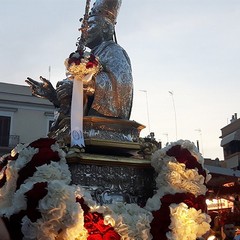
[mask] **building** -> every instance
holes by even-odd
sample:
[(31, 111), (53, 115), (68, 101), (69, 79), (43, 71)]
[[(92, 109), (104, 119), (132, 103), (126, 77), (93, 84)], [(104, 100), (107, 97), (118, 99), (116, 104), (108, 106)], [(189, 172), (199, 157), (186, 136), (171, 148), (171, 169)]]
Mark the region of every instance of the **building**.
[(230, 123), (221, 129), (221, 147), (223, 148), (224, 158), (223, 162), (218, 159), (213, 160), (209, 159), (205, 159), (205, 164), (206, 168), (211, 172), (212, 178), (208, 184), (208, 210), (216, 213), (219, 218), (224, 220), (229, 219), (240, 225), (239, 217), (240, 213), (240, 200), (239, 202), (240, 192), (240, 119), (237, 118), (236, 112), (232, 117)]
[(212, 179), (210, 182), (208, 187), (212, 188), (215, 192), (221, 195), (226, 195), (226, 193), (236, 195), (240, 192), (240, 151), (240, 119), (237, 118), (236, 112), (232, 117), (230, 123), (221, 129), (221, 147), (223, 148), (224, 158), (223, 162), (218, 159), (213, 160), (209, 159), (205, 159), (205, 165), (212, 175)]
[(54, 115), (54, 108), (52, 104), (48, 100), (39, 98), (32, 96), (30, 88), (26, 86), (11, 84), (0, 82), (0, 156), (8, 152), (19, 143), (28, 143), (32, 141), (42, 137), (46, 137)]
[(229, 124), (221, 129), (222, 133), (221, 139), (221, 145), (223, 148), (224, 157), (226, 166), (227, 168), (238, 169), (239, 171), (240, 159), (240, 119), (237, 118), (237, 114), (235, 113), (232, 117), (230, 124)]

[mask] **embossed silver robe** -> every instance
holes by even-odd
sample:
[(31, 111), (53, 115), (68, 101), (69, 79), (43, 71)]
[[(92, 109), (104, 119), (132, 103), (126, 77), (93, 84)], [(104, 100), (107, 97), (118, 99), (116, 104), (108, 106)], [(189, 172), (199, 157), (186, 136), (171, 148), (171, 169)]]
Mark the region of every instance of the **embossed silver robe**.
[(89, 111), (89, 115), (98, 115), (91, 113), (96, 111), (101, 115), (108, 117), (115, 117), (123, 119), (129, 119), (131, 113), (133, 94), (133, 82), (131, 65), (130, 60), (125, 50), (119, 45), (112, 41), (107, 41), (109, 42), (104, 42), (92, 50), (93, 54), (98, 57), (103, 68), (101, 72), (96, 75), (95, 80), (95, 89), (94, 98)]

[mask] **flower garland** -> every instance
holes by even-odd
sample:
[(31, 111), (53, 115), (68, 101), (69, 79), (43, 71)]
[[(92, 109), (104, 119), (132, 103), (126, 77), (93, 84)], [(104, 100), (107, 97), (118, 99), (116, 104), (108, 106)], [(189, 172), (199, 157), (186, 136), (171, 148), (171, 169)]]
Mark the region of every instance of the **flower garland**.
[(19, 145), (9, 154), (2, 157), (0, 161), (0, 215), (8, 227), (12, 239), (59, 240), (100, 240), (104, 239), (119, 240), (144, 240), (148, 239), (175, 240), (194, 240), (209, 230), (210, 217), (204, 213), (206, 209), (205, 199), (206, 183), (210, 176), (203, 166), (203, 158), (191, 142), (181, 140), (155, 152), (152, 158), (152, 165), (159, 175), (156, 180), (158, 190), (155, 195), (147, 201), (147, 205), (143, 208), (135, 204), (118, 203), (102, 206), (93, 201), (89, 192), (76, 185), (70, 185), (71, 175), (65, 158), (65, 154), (59, 147), (55, 140), (46, 138), (37, 140), (28, 145)]
[[(145, 208), (152, 212), (154, 218), (151, 224), (151, 234), (153, 235), (153, 239), (170, 240), (194, 240), (198, 237), (200, 237), (210, 229), (210, 217), (205, 213), (207, 208), (205, 203), (206, 183), (211, 177), (203, 165), (204, 159), (198, 151), (194, 144), (189, 141), (180, 140), (170, 144), (166, 147), (157, 151), (153, 154), (151, 163), (158, 175), (156, 179), (157, 192), (152, 198), (148, 199)], [(188, 229), (196, 229), (189, 234), (188, 233)], [(187, 215), (182, 214), (184, 209), (189, 214)], [(187, 229), (182, 224), (187, 221)]]

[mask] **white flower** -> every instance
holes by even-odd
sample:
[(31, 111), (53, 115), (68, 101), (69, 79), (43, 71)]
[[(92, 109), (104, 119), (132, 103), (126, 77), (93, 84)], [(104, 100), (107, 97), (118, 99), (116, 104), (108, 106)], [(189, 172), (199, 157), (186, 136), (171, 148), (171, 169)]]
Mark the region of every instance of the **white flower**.
[[(162, 190), (165, 194), (173, 194), (179, 192), (179, 193), (184, 192), (190, 192), (196, 196), (201, 195), (206, 193), (207, 189), (204, 183), (204, 177), (198, 173), (197, 169), (186, 169), (185, 164), (179, 162), (173, 157), (166, 156), (163, 158), (165, 150), (164, 148), (161, 152), (156, 152), (153, 156), (152, 164), (157, 168), (159, 173), (156, 179), (156, 184), (157, 188)], [(159, 160), (158, 155), (162, 156)]]
[[(153, 218), (152, 213), (140, 207), (136, 204), (115, 203), (107, 206), (111, 209), (112, 213), (111, 216), (107, 215), (107, 219), (114, 219), (115, 225), (114, 229), (121, 237), (121, 239), (135, 240), (152, 239), (152, 237), (150, 233), (150, 224)], [(105, 216), (104, 214), (104, 218), (105, 220)], [(113, 220), (111, 220), (112, 222), (113, 224)]]
[(3, 187), (0, 188), (0, 216), (7, 214), (7, 215), (15, 209), (17, 207), (13, 204), (14, 200), (14, 194), (15, 194), (19, 170), (23, 168), (27, 163), (31, 161), (32, 157), (38, 152), (38, 149), (35, 149), (31, 147), (26, 147), (26, 145), (20, 144), (12, 151), (11, 155), (14, 156), (18, 153), (19, 153), (18, 158), (15, 160), (9, 160), (5, 168), (6, 180), (6, 182)]
[(75, 196), (75, 186), (66, 185), (63, 181), (56, 180), (49, 182), (47, 188), (48, 192), (46, 196), (42, 199), (39, 202), (38, 208), (41, 213), (42, 218), (38, 218), (36, 222), (32, 222), (26, 216), (23, 220), (22, 227), (22, 231), (24, 235), (24, 239), (53, 240), (60, 236), (62, 237), (58, 239), (64, 240), (87, 239), (87, 232), (84, 226), (84, 222), (83, 211), (81, 208), (80, 204), (76, 203)]
[(56, 180), (61, 180), (68, 184), (71, 182), (71, 174), (66, 163), (54, 162), (50, 162), (50, 164), (45, 164), (40, 166), (36, 168), (37, 170), (33, 175), (32, 177), (28, 178), (25, 182), (31, 181), (34, 182), (39, 182), (44, 181), (48, 182), (55, 179)]
[(158, 190), (156, 194), (155, 193), (153, 197), (148, 199), (146, 204), (144, 208), (149, 211), (155, 211), (159, 209), (160, 209), (161, 205), (161, 201), (160, 200), (163, 195), (164, 194), (161, 194), (159, 190)]
[(171, 223), (169, 227), (172, 231), (167, 233), (167, 236), (169, 240), (195, 240), (196, 238), (201, 236), (207, 232), (210, 228), (210, 217), (204, 213), (202, 213), (200, 209), (198, 211), (194, 208), (188, 208), (187, 204), (181, 203), (179, 204), (171, 204), (170, 207)]
[(15, 148), (11, 150), (11, 157), (15, 157), (16, 154), (20, 152), (25, 148), (27, 148), (25, 147), (29, 144), (18, 144)]
[(110, 224), (113, 228), (115, 225), (115, 221), (113, 217), (109, 214), (110, 215), (105, 215), (104, 218), (104, 223), (105, 225), (109, 225)]

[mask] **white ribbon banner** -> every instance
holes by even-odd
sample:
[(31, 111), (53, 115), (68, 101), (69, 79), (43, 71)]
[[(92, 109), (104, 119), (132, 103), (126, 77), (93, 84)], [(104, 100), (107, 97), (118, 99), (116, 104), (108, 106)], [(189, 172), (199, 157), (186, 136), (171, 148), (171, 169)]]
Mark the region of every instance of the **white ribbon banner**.
[(72, 94), (71, 113), (71, 146), (77, 145), (81, 147), (85, 147), (83, 132), (83, 82), (78, 80), (73, 80), (73, 90)]

